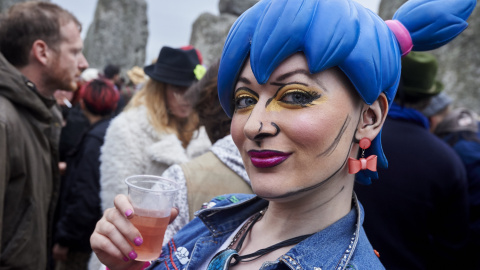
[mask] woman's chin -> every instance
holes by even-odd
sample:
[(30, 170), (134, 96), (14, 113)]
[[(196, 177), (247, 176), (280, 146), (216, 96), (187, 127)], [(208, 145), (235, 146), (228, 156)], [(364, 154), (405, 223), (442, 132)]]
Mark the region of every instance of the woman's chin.
[(265, 199), (269, 200), (273, 200), (282, 199), (290, 196), (287, 195), (291, 193), (291, 192), (285, 190), (271, 189), (273, 188), (264, 187), (260, 187), (258, 188), (253, 188), (254, 193), (258, 196)]

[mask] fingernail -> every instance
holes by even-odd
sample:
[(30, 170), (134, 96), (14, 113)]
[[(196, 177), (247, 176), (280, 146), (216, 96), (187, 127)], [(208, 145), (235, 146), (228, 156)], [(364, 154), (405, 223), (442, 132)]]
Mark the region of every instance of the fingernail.
[(143, 242), (143, 239), (140, 237), (136, 237), (134, 240), (134, 242), (136, 246), (140, 246)]
[(133, 211), (130, 209), (129, 209), (125, 211), (125, 216), (128, 217), (131, 215), (132, 215)]
[(129, 260), (125, 255), (122, 259), (126, 262), (130, 261)]
[(131, 259), (133, 260), (137, 258), (137, 255), (133, 249), (128, 255), (130, 258)]

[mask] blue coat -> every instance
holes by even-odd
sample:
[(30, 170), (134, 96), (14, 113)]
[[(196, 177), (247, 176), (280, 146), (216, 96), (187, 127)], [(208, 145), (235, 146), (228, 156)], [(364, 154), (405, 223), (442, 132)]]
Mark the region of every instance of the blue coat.
[[(231, 234), (236, 229), (249, 217), (263, 209), (268, 205), (267, 201), (253, 195), (239, 194), (231, 194), (214, 198), (210, 204), (214, 204), (214, 207), (197, 212), (197, 217), (179, 231), (169, 243), (163, 247), (161, 257), (153, 262), (149, 269), (196, 269), (215, 252), (219, 249)], [(369, 242), (361, 225), (363, 221), (363, 209), (360, 204), (356, 203), (354, 208), (344, 217), (340, 220), (296, 245), (272, 264), (266, 264), (260, 269), (367, 269), (371, 270), (384, 269)]]

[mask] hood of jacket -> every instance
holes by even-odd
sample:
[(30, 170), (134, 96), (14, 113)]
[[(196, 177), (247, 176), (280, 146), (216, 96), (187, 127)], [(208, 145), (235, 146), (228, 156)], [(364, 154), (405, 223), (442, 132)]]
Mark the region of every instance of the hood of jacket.
[(0, 52), (0, 79), (0, 96), (3, 96), (16, 106), (22, 107), (31, 112), (32, 115), (41, 119), (49, 119), (52, 115), (50, 109), (55, 103), (53, 97), (50, 99), (41, 96), (37, 91), (34, 84), (30, 81), (19, 71), (6, 60), (4, 56)]

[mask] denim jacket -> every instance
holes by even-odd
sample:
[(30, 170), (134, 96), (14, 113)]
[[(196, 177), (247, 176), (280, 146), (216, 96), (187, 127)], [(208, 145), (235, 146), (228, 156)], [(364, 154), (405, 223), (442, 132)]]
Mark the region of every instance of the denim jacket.
[[(180, 231), (163, 247), (161, 256), (156, 260), (152, 264), (148, 269), (175, 269), (179, 270), (184, 269), (196, 270), (211, 254), (215, 253), (231, 234), (236, 229), (247, 219), (267, 206), (267, 201), (253, 195), (239, 194), (230, 194), (214, 198), (209, 204), (210, 208), (201, 210), (196, 213), (197, 217), (188, 224)], [(278, 269), (308, 269), (317, 270), (366, 269), (370, 270), (385, 269), (380, 262), (366, 236), (362, 226), (363, 220), (363, 209), (354, 195), (354, 207), (348, 214), (333, 224), (296, 245), (275, 261), (265, 262), (261, 269), (269, 270)]]

